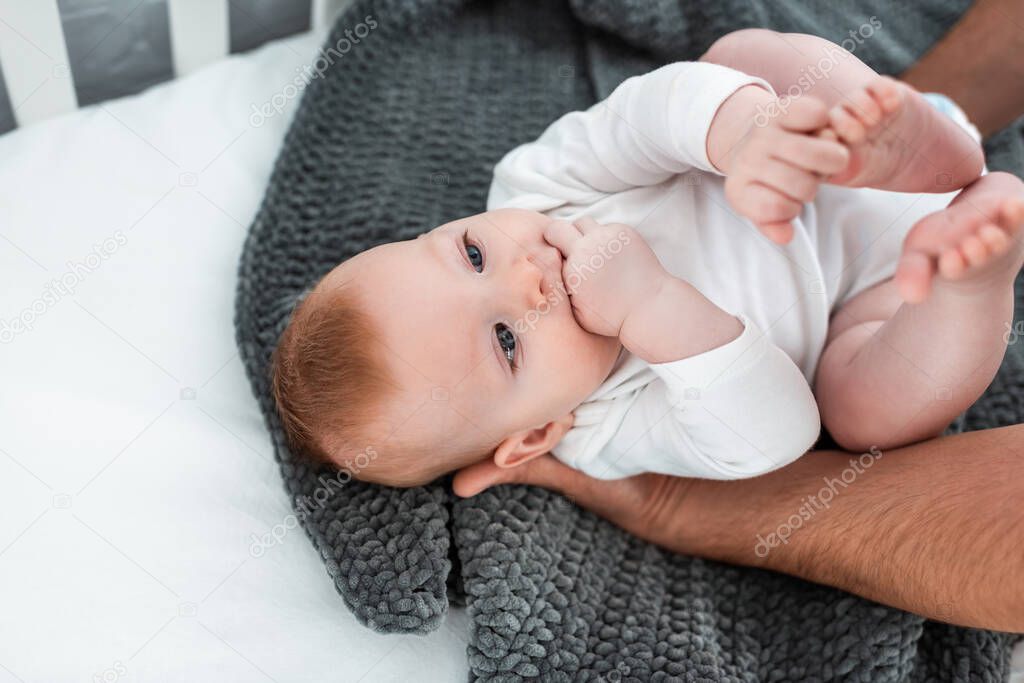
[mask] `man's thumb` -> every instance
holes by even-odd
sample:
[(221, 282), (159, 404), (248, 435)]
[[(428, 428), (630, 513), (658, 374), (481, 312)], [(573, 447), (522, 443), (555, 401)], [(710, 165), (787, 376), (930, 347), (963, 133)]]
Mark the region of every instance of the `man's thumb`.
[(472, 497), (492, 486), (505, 483), (513, 483), (516, 468), (502, 468), (497, 466), (491, 458), (482, 461), (463, 468), (456, 473), (452, 483), (454, 492), (461, 497)]

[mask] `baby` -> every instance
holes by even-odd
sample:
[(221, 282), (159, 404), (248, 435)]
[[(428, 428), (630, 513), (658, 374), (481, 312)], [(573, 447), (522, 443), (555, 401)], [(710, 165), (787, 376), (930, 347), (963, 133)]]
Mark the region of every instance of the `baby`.
[(815, 444), (822, 422), (841, 446), (852, 451), (896, 446), (937, 435), (986, 389), (1001, 361), (1013, 308), (1013, 280), (1024, 259), (1016, 238), (1024, 217), (1024, 184), (1006, 173), (985, 173), (976, 134), (947, 99), (948, 116), (907, 86), (878, 75), (838, 46), (811, 36), (747, 30), (721, 38), (700, 61), (672, 64), (622, 83), (605, 102), (556, 120), (539, 139), (512, 151), (496, 166), (486, 212), (441, 225), (416, 239), (379, 246), (341, 263), (324, 277), (296, 308), (273, 359), (273, 385), (282, 423), (294, 450), (342, 467), (370, 445), (379, 456), (353, 476), (393, 486), (414, 486), (489, 457), (500, 467), (515, 467), (547, 452), (596, 478), (619, 478), (647, 471), (720, 479), (755, 476), (791, 463)]

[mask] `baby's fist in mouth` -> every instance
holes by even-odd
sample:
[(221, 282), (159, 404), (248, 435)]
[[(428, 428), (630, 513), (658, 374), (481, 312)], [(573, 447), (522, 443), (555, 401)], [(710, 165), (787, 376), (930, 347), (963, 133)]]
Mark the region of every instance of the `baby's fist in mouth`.
[(595, 334), (617, 337), (630, 312), (657, 292), (669, 275), (643, 237), (632, 227), (619, 223), (601, 224), (586, 216), (572, 222), (554, 220), (544, 231), (544, 240), (558, 249), (564, 259), (562, 276), (575, 318), (584, 329)]

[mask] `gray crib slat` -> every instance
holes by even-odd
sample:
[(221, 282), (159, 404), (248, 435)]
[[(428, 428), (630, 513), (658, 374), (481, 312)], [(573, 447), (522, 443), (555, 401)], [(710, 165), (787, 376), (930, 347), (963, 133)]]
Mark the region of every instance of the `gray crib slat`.
[(229, 14), (230, 48), (231, 53), (244, 52), (271, 40), (308, 30), (311, 25), (311, 0), (229, 0)]
[(3, 74), (2, 68), (0, 68), (0, 135), (18, 127), (14, 116), (13, 111)]
[(80, 106), (138, 92), (152, 85), (173, 78), (173, 68), (169, 31), (169, 18), (166, 0), (57, 0), (77, 97)]

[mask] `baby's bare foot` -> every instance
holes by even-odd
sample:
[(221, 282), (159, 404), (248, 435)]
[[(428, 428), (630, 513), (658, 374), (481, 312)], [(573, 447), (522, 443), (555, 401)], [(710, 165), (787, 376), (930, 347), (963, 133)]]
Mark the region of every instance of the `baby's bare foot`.
[(829, 179), (831, 183), (853, 187), (867, 187), (906, 192), (950, 192), (963, 187), (977, 178), (983, 166), (983, 153), (979, 144), (954, 121), (934, 108), (913, 88), (888, 77), (878, 75), (865, 86), (847, 95), (829, 111), (829, 126), (850, 151), (850, 162), (845, 170)]
[[(981, 191), (924, 218), (916, 224), (906, 239), (895, 279), (902, 297), (910, 303), (918, 303), (928, 297), (934, 277), (939, 277), (951, 283), (983, 285), (1005, 275), (1010, 280), (1019, 268), (1022, 257), (1019, 237), (1024, 226), (1024, 199), (998, 192), (987, 192)], [(977, 180), (975, 185), (983, 185), (987, 177)]]

